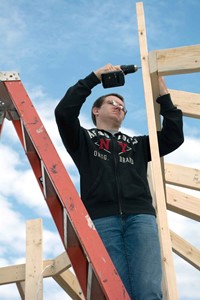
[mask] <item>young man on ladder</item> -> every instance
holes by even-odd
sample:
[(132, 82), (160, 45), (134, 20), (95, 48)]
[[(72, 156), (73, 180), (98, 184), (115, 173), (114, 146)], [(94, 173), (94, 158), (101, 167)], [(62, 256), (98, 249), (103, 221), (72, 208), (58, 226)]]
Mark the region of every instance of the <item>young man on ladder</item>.
[[(94, 223), (97, 230), (131, 298), (138, 300), (162, 299), (161, 282), (162, 277), (160, 251), (160, 247), (157, 227), (155, 210), (152, 204), (152, 199), (147, 179), (147, 165), (151, 158), (148, 136), (128, 136), (119, 130), (127, 111), (123, 97), (114, 93), (105, 95), (97, 99), (92, 106), (92, 118), (96, 127), (88, 130), (81, 126), (78, 117), (83, 104), (91, 93), (93, 88), (101, 82), (103, 73), (121, 70), (119, 66), (108, 64), (87, 76), (68, 89), (66, 94), (55, 109), (56, 120), (63, 143), (74, 161), (80, 173), (81, 189), (81, 198)], [(173, 105), (163, 78), (159, 76), (160, 97), (156, 100), (160, 105), (160, 112), (163, 117), (163, 125), (158, 137), (160, 157), (170, 153), (176, 149), (182, 144), (184, 139), (183, 135), (182, 112)]]

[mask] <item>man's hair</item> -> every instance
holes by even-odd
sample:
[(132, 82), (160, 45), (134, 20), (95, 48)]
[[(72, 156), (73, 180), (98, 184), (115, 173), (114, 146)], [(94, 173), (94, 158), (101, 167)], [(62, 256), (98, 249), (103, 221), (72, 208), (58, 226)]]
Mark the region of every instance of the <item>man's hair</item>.
[(93, 112), (93, 108), (95, 107), (100, 108), (103, 104), (105, 99), (109, 96), (113, 96), (117, 97), (124, 102), (124, 98), (120, 95), (116, 93), (111, 93), (101, 96), (97, 99), (95, 101), (93, 104), (91, 111), (91, 114), (92, 120), (95, 126), (96, 126), (96, 118)]

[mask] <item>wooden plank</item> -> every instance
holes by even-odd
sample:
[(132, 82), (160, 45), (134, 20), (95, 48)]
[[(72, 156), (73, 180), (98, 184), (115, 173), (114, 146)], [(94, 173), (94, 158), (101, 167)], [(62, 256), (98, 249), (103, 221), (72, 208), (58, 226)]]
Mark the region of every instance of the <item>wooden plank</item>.
[(165, 163), (165, 177), (166, 183), (172, 184), (183, 187), (188, 188), (195, 190), (200, 191), (200, 169), (191, 168), (183, 166), (167, 163)]
[(199, 250), (195, 247), (186, 241), (178, 235), (172, 231), (171, 230), (171, 235), (173, 251), (189, 263), (194, 267), (200, 270), (200, 250)]
[(176, 213), (178, 213), (184, 216), (200, 222), (200, 199), (199, 199), (195, 197), (179, 191), (169, 187), (166, 188), (167, 198), (167, 208), (172, 211)]
[[(45, 269), (45, 273), (43, 275), (44, 278), (52, 276), (63, 272), (72, 266), (69, 260), (68, 256), (66, 252), (63, 252), (63, 253), (54, 259), (44, 260), (43, 263), (43, 268)], [(15, 283), (20, 282), (25, 280), (25, 264), (19, 264), (17, 265), (9, 266), (0, 268), (0, 285), (4, 284)], [(46, 267), (50, 265), (54, 266), (52, 267), (54, 268), (48, 268)]]
[[(24, 264), (18, 264), (20, 265), (16, 265), (4, 267), (0, 268), (0, 285), (5, 284), (15, 283), (20, 282), (25, 280), (25, 271), (26, 265)], [(45, 271), (44, 277), (49, 277), (55, 274), (54, 269), (55, 268), (50, 268)], [(43, 263), (44, 268), (45, 268), (49, 265), (54, 265), (55, 261), (53, 260), (45, 260)], [(63, 270), (59, 270), (62, 271), (66, 269), (66, 266)]]
[(27, 221), (26, 232), (26, 261), (25, 284), (25, 299), (28, 300), (32, 299), (43, 300), (43, 275), (42, 277), (43, 270), (42, 247), (42, 220), (40, 219), (33, 220)]
[[(152, 51), (154, 52), (149, 54), (156, 57), (155, 58), (153, 65), (150, 65), (150, 73), (155, 72), (155, 71), (157, 67), (158, 74), (162, 76), (168, 75), (183, 74), (198, 72), (200, 72), (200, 45), (194, 45), (190, 46), (186, 46), (182, 47), (159, 50)], [(155, 65), (155, 61), (156, 59), (157, 63)]]
[(200, 94), (197, 94), (183, 91), (175, 90), (170, 89), (169, 91), (173, 100), (174, 105), (178, 108), (182, 110), (184, 116), (195, 118), (200, 118)]
[(73, 300), (84, 300), (85, 298), (82, 291), (81, 290), (80, 286), (76, 277), (70, 270), (66, 270), (65, 272), (58, 274), (54, 275), (53, 278), (67, 293)]
[(52, 275), (53, 275), (64, 272), (66, 270), (71, 267), (71, 263), (68, 256), (66, 252), (64, 252), (58, 256), (54, 259), (54, 266)]
[(167, 294), (169, 299), (178, 300), (178, 295), (175, 274), (173, 263), (171, 243), (170, 235), (166, 211), (166, 207), (164, 185), (162, 175), (161, 165), (157, 140), (155, 115), (153, 93), (151, 83), (149, 65), (146, 35), (145, 22), (144, 17), (143, 4), (140, 2), (136, 4), (137, 16), (141, 58), (143, 80), (146, 105), (147, 115), (148, 129), (149, 127), (150, 142), (152, 161), (152, 170), (154, 181), (155, 188), (154, 192), (156, 201), (157, 209), (157, 217), (160, 236), (161, 247), (163, 260), (163, 267), (164, 273), (165, 283)]
[(11, 266), (1, 267), (0, 270), (0, 285), (11, 283), (13, 283), (23, 281), (25, 280), (25, 264), (17, 264), (19, 265)]
[(21, 282), (17, 282), (16, 285), (20, 295), (21, 299), (21, 300), (25, 300), (25, 282), (23, 281), (19, 281)]

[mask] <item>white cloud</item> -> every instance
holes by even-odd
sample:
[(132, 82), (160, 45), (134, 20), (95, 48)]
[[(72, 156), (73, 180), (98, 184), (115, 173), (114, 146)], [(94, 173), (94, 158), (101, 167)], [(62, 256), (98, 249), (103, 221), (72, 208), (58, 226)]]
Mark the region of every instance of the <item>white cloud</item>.
[(183, 144), (181, 145), (179, 149), (178, 149), (172, 153), (166, 156), (166, 162), (168, 162), (181, 165), (188, 167), (197, 168), (195, 169), (200, 169), (200, 154), (199, 156), (200, 150), (200, 139), (198, 138), (193, 137), (185, 136), (185, 140)]
[[(0, 258), (2, 259), (2, 263), (9, 264), (7, 263), (12, 264), (13, 260), (12, 256), (15, 256), (15, 252), (18, 256), (19, 254), (21, 255), (25, 253), (25, 228), (23, 224), (23, 219), (19, 212), (14, 210), (12, 204), (2, 197), (1, 196), (0, 207), (1, 214), (0, 229), (0, 242), (1, 246), (2, 254), (7, 256), (7, 257), (8, 258)], [(7, 255), (9, 252), (8, 256)]]
[(51, 300), (55, 300), (66, 299), (66, 300), (71, 299), (63, 289), (51, 278), (48, 278), (44, 280), (44, 284), (43, 291), (45, 295), (45, 299)]
[(50, 258), (48, 257), (54, 258), (64, 252), (65, 250), (58, 232), (56, 231), (51, 231), (44, 228), (43, 233), (44, 253), (44, 257), (46, 258)]
[(199, 283), (200, 277), (199, 270), (196, 269), (176, 255), (174, 255), (175, 259), (174, 258), (175, 265), (177, 284), (180, 299), (187, 300), (187, 299), (198, 300), (199, 298), (199, 292), (198, 294), (199, 288)]
[(10, 284), (8, 285), (4, 285), (0, 286), (0, 296), (2, 300), (10, 300), (10, 299), (14, 300), (18, 300), (20, 299), (19, 292), (18, 292), (16, 284)]
[(19, 153), (8, 146), (1, 145), (0, 152), (0, 160), (1, 170), (4, 170), (4, 172), (1, 172), (0, 181), (0, 186), (1, 194), (8, 198), (8, 199), (14, 197), (17, 202), (22, 205), (22, 204), (29, 207), (34, 208), (44, 215), (42, 216), (47, 215), (46, 210), (46, 205), (44, 204), (44, 200), (42, 200), (42, 195), (32, 171), (32, 170), (26, 168), (26, 162), (28, 167), (28, 161), (24, 161), (21, 157)]

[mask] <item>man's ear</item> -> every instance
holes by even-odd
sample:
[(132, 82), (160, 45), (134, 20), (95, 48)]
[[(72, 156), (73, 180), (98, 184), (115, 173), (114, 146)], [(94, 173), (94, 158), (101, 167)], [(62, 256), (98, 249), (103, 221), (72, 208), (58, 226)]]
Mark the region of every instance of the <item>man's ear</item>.
[(99, 108), (97, 107), (93, 107), (93, 113), (95, 116), (99, 114)]

